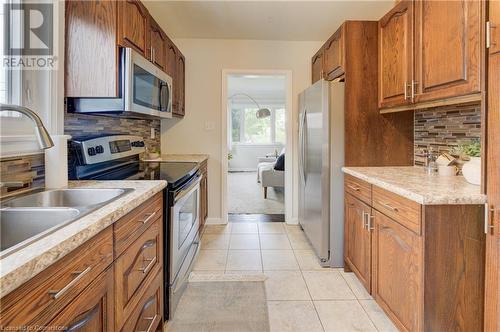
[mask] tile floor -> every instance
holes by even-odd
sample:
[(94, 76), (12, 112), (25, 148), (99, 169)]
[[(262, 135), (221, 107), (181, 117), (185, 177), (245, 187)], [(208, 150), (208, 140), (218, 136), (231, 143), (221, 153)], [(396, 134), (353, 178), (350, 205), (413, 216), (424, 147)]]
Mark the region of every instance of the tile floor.
[(341, 269), (330, 269), (321, 267), (307, 239), (299, 226), (293, 226), (282, 223), (234, 223), (224, 225), (207, 225), (202, 236), (200, 254), (194, 266), (194, 273), (199, 274), (207, 273), (248, 274), (262, 273), (266, 276), (265, 284), (270, 327), (271, 331), (385, 331), (398, 331), (372, 298), (366, 291), (353, 273), (346, 273)]

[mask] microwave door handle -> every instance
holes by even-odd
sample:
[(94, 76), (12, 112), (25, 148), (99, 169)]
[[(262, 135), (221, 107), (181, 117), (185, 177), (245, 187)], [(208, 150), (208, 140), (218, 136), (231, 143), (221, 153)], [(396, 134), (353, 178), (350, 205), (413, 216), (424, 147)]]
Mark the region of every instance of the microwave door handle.
[[(161, 113), (162, 109), (162, 91), (164, 87), (164, 86), (168, 85), (164, 82), (161, 82), (160, 80), (159, 93), (159, 110)], [(168, 100), (167, 103), (168, 105)]]

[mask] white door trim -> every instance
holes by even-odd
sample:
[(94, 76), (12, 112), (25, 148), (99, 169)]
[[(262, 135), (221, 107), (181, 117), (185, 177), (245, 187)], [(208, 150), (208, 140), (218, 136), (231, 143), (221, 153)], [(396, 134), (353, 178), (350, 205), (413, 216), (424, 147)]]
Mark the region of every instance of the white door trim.
[(228, 86), (227, 81), (228, 76), (232, 74), (265, 75), (284, 75), (286, 78), (286, 116), (286, 147), (285, 170), (285, 219), (287, 223), (293, 223), (292, 217), (293, 215), (293, 206), (297, 204), (293, 199), (293, 153), (295, 150), (293, 134), (292, 74), (292, 70), (266, 70), (244, 69), (222, 69), (221, 118), (222, 127), (221, 134), (221, 150), (222, 154), (221, 159), (222, 163), (221, 172), (221, 203), (222, 223), (228, 223), (228, 208), (227, 199), (228, 195), (227, 188), (228, 160), (228, 131), (229, 121), (227, 106), (227, 90)]

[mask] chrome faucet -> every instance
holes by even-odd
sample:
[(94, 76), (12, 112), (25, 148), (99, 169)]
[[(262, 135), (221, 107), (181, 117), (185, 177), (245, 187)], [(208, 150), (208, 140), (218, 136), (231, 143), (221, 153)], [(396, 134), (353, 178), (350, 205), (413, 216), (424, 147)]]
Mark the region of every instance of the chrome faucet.
[(55, 145), (54, 144), (47, 130), (44, 126), (42, 121), (38, 115), (33, 111), (25, 107), (16, 105), (0, 104), (0, 112), (7, 111), (14, 111), (22, 114), (28, 117), (35, 125), (35, 133), (37, 137), (38, 142), (41, 149), (47, 149)]

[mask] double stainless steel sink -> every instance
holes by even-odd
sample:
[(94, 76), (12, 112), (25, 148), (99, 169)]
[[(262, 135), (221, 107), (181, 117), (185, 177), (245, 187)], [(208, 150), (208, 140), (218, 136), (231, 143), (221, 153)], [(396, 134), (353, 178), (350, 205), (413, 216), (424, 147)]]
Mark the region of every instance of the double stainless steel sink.
[(3, 257), (41, 238), (119, 198), (134, 190), (132, 189), (61, 189), (43, 191), (12, 199), (5, 202), (0, 206), (0, 257)]

